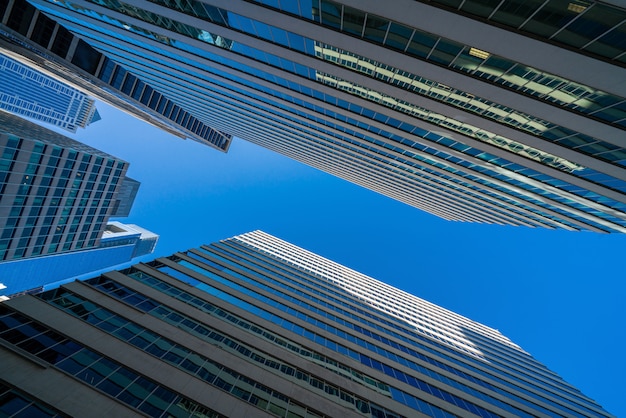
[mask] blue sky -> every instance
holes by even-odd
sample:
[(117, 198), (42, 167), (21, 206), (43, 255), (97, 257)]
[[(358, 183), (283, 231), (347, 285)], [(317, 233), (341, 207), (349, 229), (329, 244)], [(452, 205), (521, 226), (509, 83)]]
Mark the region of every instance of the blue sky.
[(107, 106), (99, 104), (102, 120), (77, 133), (75, 138), (131, 162), (128, 175), (143, 182), (130, 217), (122, 221), (139, 225), (161, 235), (154, 255), (163, 256), (253, 230), (259, 229), (397, 287), (498, 330), (616, 416), (626, 416), (625, 393), (626, 358), (624, 354), (626, 306), (625, 236), (449, 222), (237, 139), (227, 155), (194, 142), (178, 139)]

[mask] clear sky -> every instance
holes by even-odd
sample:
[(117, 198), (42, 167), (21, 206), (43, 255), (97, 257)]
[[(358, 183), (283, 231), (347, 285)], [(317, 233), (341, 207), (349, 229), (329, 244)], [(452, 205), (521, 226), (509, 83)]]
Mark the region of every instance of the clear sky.
[(154, 255), (163, 256), (253, 230), (259, 229), (501, 331), (505, 335), (613, 414), (626, 417), (626, 354), (626, 302), (626, 236), (490, 225), (448, 222), (243, 141), (236, 138), (227, 154), (193, 142), (178, 139), (107, 106), (99, 104), (102, 120), (77, 133), (75, 138), (131, 162), (128, 174), (142, 183), (130, 217), (121, 221), (137, 224), (161, 235)]

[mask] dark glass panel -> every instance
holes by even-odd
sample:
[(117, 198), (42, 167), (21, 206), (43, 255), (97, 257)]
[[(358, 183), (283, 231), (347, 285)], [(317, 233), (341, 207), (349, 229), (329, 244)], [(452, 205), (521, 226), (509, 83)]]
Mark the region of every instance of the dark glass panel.
[(72, 58), (72, 63), (76, 65), (80, 68), (86, 71), (90, 74), (95, 74), (97, 68), (102, 56), (102, 54), (93, 48), (85, 42), (83, 40), (79, 40), (76, 49)]
[(420, 31), (416, 31), (412, 38), (407, 51), (408, 52), (419, 57), (425, 57), (429, 54), (437, 39), (437, 38), (429, 34)]
[(108, 58), (105, 57), (105, 59), (98, 77), (101, 80), (107, 83), (109, 82), (111, 76), (116, 64)]
[(482, 17), (489, 17), (493, 11), (498, 5), (502, 0), (467, 0), (462, 4), (461, 10), (470, 14)]
[(13, 392), (8, 392), (0, 396), (0, 411), (2, 415), (11, 416), (19, 411), (29, 404), (28, 401), (17, 394)]
[[(615, 58), (626, 51), (626, 22), (598, 39), (585, 48), (585, 50), (594, 53), (610, 58)], [(625, 53), (620, 61), (625, 62), (626, 55)]]
[(339, 29), (341, 27), (341, 23), (342, 5), (329, 1), (323, 1), (321, 6), (322, 8), (321, 16), (322, 20), (322, 24)]
[(128, 75), (125, 79), (121, 87), (121, 91), (129, 95), (131, 94), (132, 90), (137, 79), (134, 75), (130, 74), (128, 74)]
[(354, 35), (361, 36), (362, 33), (366, 15), (365, 12), (346, 6), (344, 6), (343, 19), (343, 31), (354, 34)]
[(436, 62), (446, 65), (450, 64), (461, 50), (463, 47), (462, 45), (441, 39), (431, 54), (430, 59)]
[[(563, 27), (579, 14), (578, 9), (569, 5), (575, 4), (569, 0), (550, 0), (547, 4), (540, 9), (530, 20), (521, 27), (522, 30), (544, 37), (550, 37), (557, 31)], [(587, 2), (577, 2), (583, 4)], [(580, 6), (584, 10), (584, 6)]]
[(40, 13), (37, 19), (37, 22), (35, 26), (31, 35), (31, 40), (42, 46), (47, 48), (53, 33), (54, 29), (57, 23), (45, 15)]
[(513, 27), (519, 27), (527, 18), (531, 16), (538, 7), (543, 4), (544, 0), (511, 0), (503, 2), (505, 3), (498, 8), (491, 18), (491, 20)]
[(562, 31), (556, 35), (553, 39), (575, 47), (582, 47), (608, 30), (619, 23), (626, 18), (626, 11), (620, 11), (613, 7), (606, 6), (601, 4), (596, 4), (570, 24)]
[(404, 50), (406, 47), (409, 40), (413, 33), (413, 29), (403, 25), (391, 22), (386, 40), (385, 41), (385, 45), (399, 50)]
[(158, 101), (162, 96), (160, 93), (156, 92), (152, 95), (152, 97), (148, 105), (151, 109), (156, 109)]
[(8, 6), (8, 2), (3, 2), (5, 1), (1, 2), (0, 3), (0, 21), (2, 21), (5, 14)]
[(27, 35), (27, 32), (30, 26), (30, 24), (35, 12), (35, 8), (31, 5), (25, 2), (15, 2), (10, 14), (7, 22), (7, 26), (12, 29), (25, 36)]
[(114, 87), (119, 89), (121, 86), (123, 82), (124, 78), (127, 73), (127, 72), (123, 67), (117, 66), (111, 82), (110, 84)]
[(149, 101), (153, 91), (153, 88), (147, 85), (143, 92), (141, 96), (140, 102), (143, 104), (147, 105)]
[(390, 24), (388, 20), (380, 18), (372, 14), (368, 14), (365, 27), (364, 37), (369, 40), (379, 43), (382, 43), (385, 37), (388, 28)]
[(57, 30), (57, 33), (51, 48), (52, 52), (64, 58), (65, 58), (68, 52), (71, 43), (74, 36), (66, 29), (60, 25)]

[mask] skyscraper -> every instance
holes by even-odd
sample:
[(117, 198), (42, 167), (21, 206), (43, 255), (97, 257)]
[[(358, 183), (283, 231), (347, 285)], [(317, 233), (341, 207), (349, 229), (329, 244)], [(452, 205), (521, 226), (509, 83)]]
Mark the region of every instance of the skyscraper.
[(0, 54), (0, 109), (11, 113), (45, 122), (64, 129), (70, 132), (76, 132), (77, 127), (84, 128), (91, 123), (100, 119), (93, 99), (88, 98), (86, 94), (4, 55)]
[(71, 416), (84, 416), (97, 411), (108, 416), (127, 416), (138, 410), (151, 416), (358, 417), (514, 417), (559, 416), (598, 417), (611, 415), (497, 331), (442, 308), (262, 232), (257, 231), (81, 282), (74, 282), (36, 296), (19, 297), (0, 304), (0, 368), (0, 388), (9, 394), (0, 406), (3, 412), (14, 405), (5, 400), (20, 399), (19, 408), (51, 408)]
[[(36, 6), (140, 78), (188, 109), (190, 113), (203, 122), (429, 212), (450, 220), (624, 233), (626, 225), (626, 155), (623, 142), (626, 117), (624, 74), (625, 8), (588, 0), (570, 2), (558, 0), (523, 2), (512, 0), (493, 2), (451, 0), (427, 2), (404, 0), (385, 2), (346, 0), (339, 2), (327, 0), (282, 2), (233, 0), (187, 1), (32, 1)], [(18, 13), (7, 6), (3, 22), (9, 22)]]
[[(0, 51), (22, 66), (20, 72), (29, 71), (42, 73), (41, 77), (47, 79), (72, 91), (79, 91), (113, 106), (180, 138), (188, 138), (224, 152), (228, 150), (232, 139), (231, 135), (214, 130), (193, 116), (180, 105), (174, 102), (147, 83), (130, 74), (125, 68), (115, 63), (48, 17), (38, 11), (24, 0), (9, 3), (4, 2), (0, 4), (0, 10), (7, 11), (0, 27)], [(54, 101), (59, 99), (47, 89), (39, 94)], [(22, 86), (13, 91), (14, 95), (25, 95)]]
[(140, 182), (125, 177), (129, 164), (101, 151), (0, 110), (0, 295), (5, 296), (40, 288), (61, 280), (128, 262), (134, 257), (151, 253), (159, 236), (134, 225), (125, 225), (118, 222), (109, 222), (110, 216), (128, 216)]
[(2, 153), (2, 165), (0, 173), (0, 261), (18, 259), (97, 247), (108, 220), (113, 212), (116, 199), (128, 167), (128, 163), (106, 153), (0, 110), (0, 149)]

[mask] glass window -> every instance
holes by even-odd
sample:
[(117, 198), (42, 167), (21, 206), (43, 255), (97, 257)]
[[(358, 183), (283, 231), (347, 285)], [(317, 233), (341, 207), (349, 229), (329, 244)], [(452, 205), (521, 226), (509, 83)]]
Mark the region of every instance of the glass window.
[(437, 38), (423, 32), (416, 30), (407, 49), (408, 53), (424, 58), (428, 56), (432, 48), (437, 40)]
[(461, 10), (468, 13), (478, 16), (483, 17), (489, 17), (493, 11), (501, 2), (501, 0), (467, 0), (462, 3)]
[(626, 50), (626, 22), (604, 35), (584, 49), (587, 51), (592, 52), (606, 57), (613, 58), (621, 54), (623, 55), (619, 61), (626, 62), (626, 54), (622, 54)]
[(388, 20), (378, 17), (374, 15), (368, 14), (367, 16), (364, 35), (365, 39), (379, 43), (382, 43), (385, 37), (388, 28), (390, 24)]
[[(568, 7), (572, 3), (570, 0), (550, 0), (547, 4), (542, 7), (530, 20), (521, 27), (521, 29), (543, 37), (550, 37), (580, 13), (580, 8)], [(589, 3), (585, 1), (577, 2), (581, 4)], [(580, 6), (584, 10), (585, 6)]]
[(407, 44), (413, 33), (413, 29), (403, 25), (393, 22), (391, 22), (387, 36), (385, 40), (385, 45), (395, 49), (405, 51)]
[(617, 24), (626, 19), (626, 12), (609, 6), (603, 5), (598, 3), (594, 5), (587, 10), (577, 19), (573, 21), (564, 29), (556, 35), (553, 39), (575, 47), (582, 47), (597, 37), (601, 35)]

